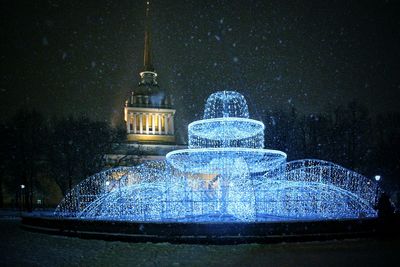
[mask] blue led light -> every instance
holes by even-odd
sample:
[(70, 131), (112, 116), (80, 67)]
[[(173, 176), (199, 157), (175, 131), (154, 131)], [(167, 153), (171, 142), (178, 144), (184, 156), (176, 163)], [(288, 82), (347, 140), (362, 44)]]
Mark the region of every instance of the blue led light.
[(237, 92), (224, 91), (211, 94), (205, 106), (204, 119), (189, 124), (189, 148), (168, 153), (165, 161), (146, 162), (140, 166), (110, 169), (88, 178), (74, 188), (62, 201), (57, 208), (56, 215), (105, 220), (203, 222), (220, 221), (246, 221), (251, 222), (264, 221), (311, 220), (371, 217), (377, 216), (374, 207), (377, 184), (361, 175), (330, 162), (318, 160), (299, 160), (286, 163), (286, 154), (280, 151), (264, 149), (264, 123), (250, 119), (245, 98)]

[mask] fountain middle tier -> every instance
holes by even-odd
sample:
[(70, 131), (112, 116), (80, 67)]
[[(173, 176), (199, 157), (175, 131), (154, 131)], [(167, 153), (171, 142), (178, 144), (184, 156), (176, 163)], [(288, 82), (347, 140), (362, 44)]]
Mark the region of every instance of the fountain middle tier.
[(275, 150), (234, 147), (228, 147), (226, 148), (202, 148), (178, 150), (170, 152), (166, 156), (167, 161), (175, 168), (183, 172), (187, 172), (203, 174), (224, 174), (236, 164), (239, 160), (245, 163), (247, 173), (256, 173), (261, 174), (274, 171), (282, 167), (286, 161), (287, 156), (284, 152)]
[(257, 148), (264, 148), (264, 129), (265, 127), (263, 123), (259, 121), (247, 118), (231, 117), (224, 117), (222, 118), (213, 118), (200, 120), (190, 123), (188, 127), (189, 141), (189, 148), (204, 148), (211, 147), (215, 148), (220, 147), (234, 147)]

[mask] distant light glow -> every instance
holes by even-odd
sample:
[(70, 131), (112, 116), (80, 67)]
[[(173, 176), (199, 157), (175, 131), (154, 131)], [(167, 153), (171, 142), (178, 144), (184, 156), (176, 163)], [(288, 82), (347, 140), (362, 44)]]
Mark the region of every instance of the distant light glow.
[(24, 189), (26, 187), (24, 186), (26, 185), (22, 184), (20, 185), (21, 189)]
[(374, 177), (377, 182), (381, 180), (381, 176), (379, 175), (375, 175), (375, 177)]
[[(264, 123), (249, 119), (247, 103), (243, 96), (236, 92), (225, 91), (212, 94), (205, 105), (204, 119), (189, 124), (189, 148), (168, 153), (165, 161), (147, 162), (139, 166), (114, 168), (97, 174), (87, 179), (74, 188), (59, 205), (55, 215), (107, 220), (207, 222), (245, 221), (249, 222), (268, 221), (311, 220), (375, 217), (374, 200), (377, 193), (377, 183), (351, 171), (330, 162), (318, 160), (299, 160), (286, 163), (286, 154), (280, 151), (264, 149)], [(375, 180), (379, 182), (380, 176), (375, 176)]]

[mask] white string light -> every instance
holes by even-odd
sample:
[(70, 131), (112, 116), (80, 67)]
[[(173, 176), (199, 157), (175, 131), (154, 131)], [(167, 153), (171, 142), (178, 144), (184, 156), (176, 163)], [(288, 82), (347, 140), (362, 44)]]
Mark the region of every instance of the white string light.
[(264, 123), (250, 119), (246, 100), (240, 93), (229, 91), (213, 93), (207, 100), (203, 119), (189, 124), (189, 148), (168, 153), (165, 161), (148, 162), (136, 167), (116, 168), (102, 172), (88, 178), (73, 189), (57, 207), (56, 215), (106, 220), (210, 222), (211, 221), (271, 221), (332, 219), (370, 217), (377, 216), (373, 208), (377, 184), (361, 175), (329, 162), (317, 160), (302, 160), (286, 163), (286, 154), (280, 151), (263, 149), (264, 139)]

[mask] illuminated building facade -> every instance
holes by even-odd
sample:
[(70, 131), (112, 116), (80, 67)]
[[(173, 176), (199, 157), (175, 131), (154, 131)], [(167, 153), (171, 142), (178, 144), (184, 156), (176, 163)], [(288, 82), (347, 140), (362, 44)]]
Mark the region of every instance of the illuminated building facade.
[(146, 22), (145, 31), (144, 54), (144, 64), (143, 71), (139, 73), (141, 79), (136, 89), (131, 92), (131, 96), (126, 100), (124, 112), (124, 118), (126, 123), (127, 135), (128, 141), (141, 142), (145, 142), (164, 143), (171, 144), (175, 143), (174, 117), (175, 111), (172, 106), (172, 100), (170, 96), (160, 89), (157, 80), (157, 75), (151, 61), (151, 43), (150, 20), (149, 14), (150, 10), (149, 6), (149, 2), (146, 3)]
[(182, 146), (176, 145), (174, 117), (176, 111), (173, 107), (172, 97), (164, 90), (160, 88), (157, 79), (157, 73), (154, 68), (152, 63), (150, 9), (150, 2), (146, 2), (146, 18), (144, 40), (144, 63), (142, 71), (140, 73), (140, 80), (137, 87), (133, 88), (129, 97), (125, 102), (124, 113), (124, 118), (127, 136), (126, 143), (114, 145), (113, 153), (108, 155), (107, 160), (110, 165), (135, 165), (138, 163), (149, 160), (161, 160), (165, 158), (165, 154)]

